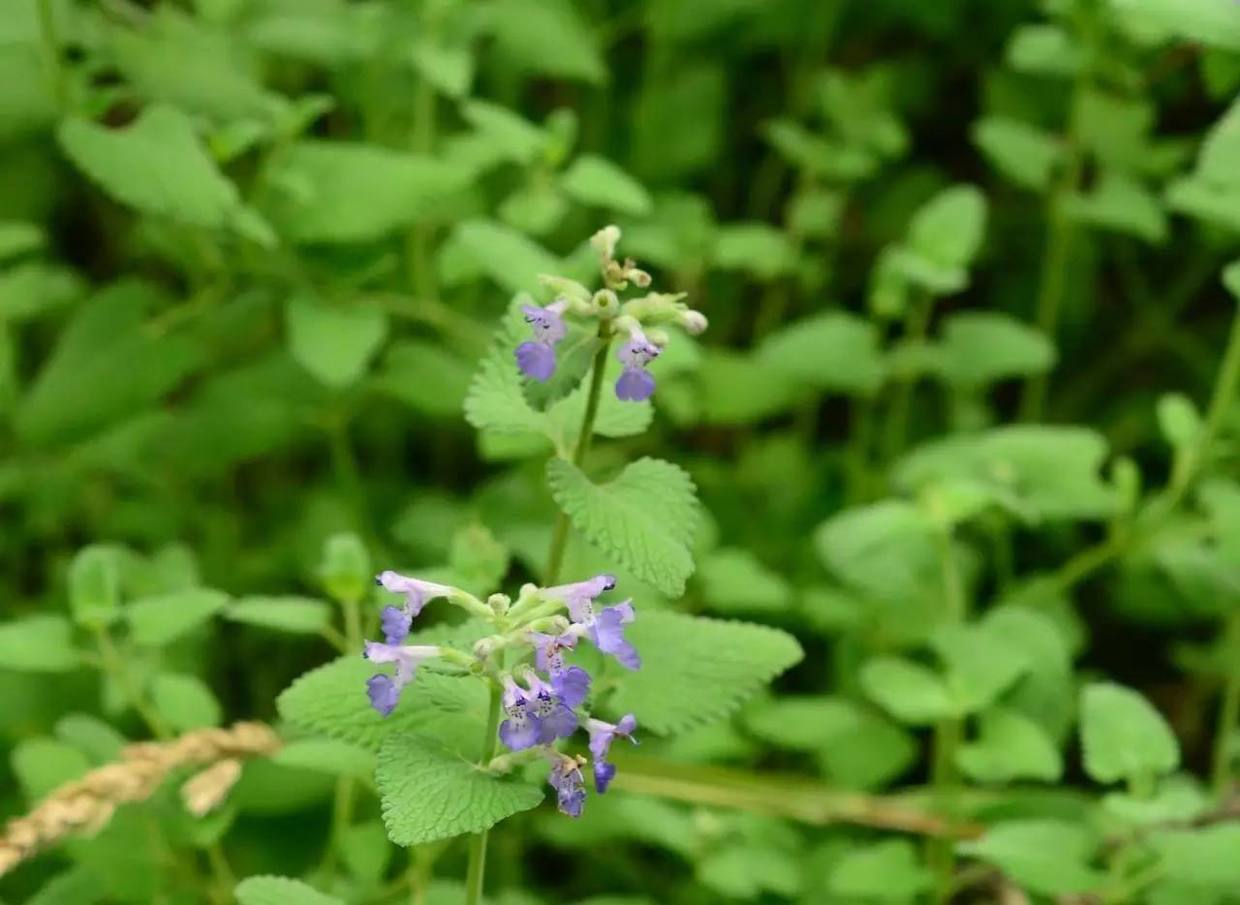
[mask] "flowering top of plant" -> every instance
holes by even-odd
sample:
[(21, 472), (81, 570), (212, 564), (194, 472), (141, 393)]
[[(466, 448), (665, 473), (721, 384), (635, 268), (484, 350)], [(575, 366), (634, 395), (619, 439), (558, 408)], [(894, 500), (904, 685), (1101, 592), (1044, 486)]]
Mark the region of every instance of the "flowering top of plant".
[(615, 336), (625, 337), (616, 355), (624, 367), (615, 387), (616, 396), (622, 401), (643, 401), (651, 396), (655, 388), (655, 379), (645, 367), (661, 353), (668, 341), (668, 335), (659, 325), (675, 323), (690, 334), (701, 334), (708, 325), (705, 316), (682, 302), (684, 295), (653, 292), (621, 302), (619, 294), (631, 286), (646, 290), (651, 284), (651, 277), (630, 258), (618, 261), (615, 250), (621, 235), (619, 228), (613, 225), (600, 230), (590, 241), (598, 254), (604, 287), (592, 293), (587, 287), (571, 279), (545, 275), (540, 277), (541, 282), (556, 293), (556, 299), (545, 306), (523, 305), (522, 310), (534, 338), (518, 345), (514, 352), (520, 372), (532, 379), (545, 383), (553, 376), (557, 368), (556, 346), (567, 335), (566, 314), (598, 322), (598, 336), (605, 346)]
[[(565, 657), (583, 638), (629, 670), (640, 668), (641, 657), (625, 636), (625, 627), (634, 621), (636, 613), (629, 599), (610, 606), (596, 604), (597, 598), (616, 587), (616, 577), (606, 573), (578, 582), (541, 588), (532, 584), (524, 585), (516, 602), (499, 593), (483, 602), (462, 590), (385, 570), (375, 580), (385, 590), (406, 594), (403, 607), (386, 606), (380, 615), (384, 641), (365, 641), (363, 656), (375, 664), (395, 664), (391, 674), (382, 670), (366, 682), (370, 705), (385, 718), (395, 710), (405, 689), (413, 684), (420, 662), (438, 658), (486, 679), (501, 695), (502, 718), (496, 735), (511, 753), (491, 759), (490, 770), (502, 773), (532, 759), (545, 758), (552, 764), (548, 781), (556, 791), (559, 811), (575, 817), (581, 814), (586, 795), (580, 767), (588, 761), (559, 752), (556, 744), (581, 729), (587, 730), (596, 791), (605, 793), (617, 770), (606, 758), (614, 739), (623, 738), (635, 743), (636, 718), (627, 713), (615, 725), (592, 717), (585, 708), (593, 679), (583, 667), (566, 664)], [(413, 621), (428, 601), (443, 598), (494, 624), (497, 632), (475, 643), (473, 657), (445, 646), (405, 644)]]

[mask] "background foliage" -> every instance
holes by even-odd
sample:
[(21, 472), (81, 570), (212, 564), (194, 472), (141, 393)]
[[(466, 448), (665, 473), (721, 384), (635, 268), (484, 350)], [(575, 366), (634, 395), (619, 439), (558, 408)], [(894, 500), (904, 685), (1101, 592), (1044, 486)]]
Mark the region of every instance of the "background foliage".
[[(0, 814), (17, 816), (57, 785), (113, 759), (126, 739), (155, 738), (244, 718), (280, 721), (288, 744), (275, 758), (250, 761), (226, 805), (202, 821), (180, 808), (174, 789), (118, 812), (103, 833), (73, 841), (0, 880), (4, 902), (458, 902), (464, 847), (450, 841), (404, 849), (388, 844), (376, 790), (397, 796), (408, 753), (383, 742), (347, 690), (362, 687), (335, 657), (372, 574), (389, 565), (450, 581), (479, 594), (539, 577), (558, 505), (575, 517), (565, 575), (617, 570), (641, 613), (632, 635), (649, 666), (616, 691), (645, 732), (627, 782), (571, 822), (538, 808), (506, 821), (493, 835), (489, 887), (498, 903), (1147, 901), (1150, 905), (1238, 901), (1240, 829), (1234, 785), (1240, 711), (1240, 7), (1228, 0), (10, 0), (0, 9)], [(655, 402), (603, 405), (587, 475), (547, 455), (573, 443), (581, 397), (526, 403), (502, 324), (511, 297), (537, 290), (540, 273), (588, 278), (596, 265), (584, 239), (607, 221), (663, 287), (688, 292), (712, 327), (701, 339), (677, 337), (656, 365)], [(432, 676), (402, 718), (451, 738), (478, 702), (454, 699)], [(388, 825), (401, 844), (446, 832)]]

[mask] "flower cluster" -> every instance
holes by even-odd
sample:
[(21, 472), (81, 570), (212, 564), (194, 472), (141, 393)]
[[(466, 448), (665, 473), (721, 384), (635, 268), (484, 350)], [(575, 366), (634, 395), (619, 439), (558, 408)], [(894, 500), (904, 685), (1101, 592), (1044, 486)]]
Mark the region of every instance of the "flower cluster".
[(651, 396), (655, 388), (655, 378), (646, 368), (661, 352), (668, 340), (667, 334), (655, 325), (675, 323), (690, 334), (699, 334), (707, 328), (706, 317), (683, 302), (684, 294), (672, 295), (654, 292), (621, 303), (617, 294), (631, 286), (646, 290), (651, 284), (651, 277), (630, 258), (622, 261), (616, 258), (616, 247), (620, 238), (619, 227), (608, 226), (594, 235), (590, 241), (598, 253), (604, 288), (593, 293), (580, 283), (561, 277), (544, 276), (540, 278), (544, 285), (557, 294), (555, 300), (546, 306), (522, 305), (522, 312), (534, 338), (517, 346), (515, 355), (520, 372), (533, 379), (544, 383), (554, 375), (556, 368), (556, 346), (567, 334), (565, 315), (570, 312), (584, 319), (599, 321), (599, 335), (605, 342), (618, 335), (623, 338), (616, 356), (624, 368), (615, 385), (616, 397), (623, 401), (643, 401)]
[[(597, 598), (616, 587), (616, 577), (605, 573), (580, 582), (542, 588), (527, 584), (514, 606), (501, 594), (484, 604), (460, 589), (385, 571), (375, 581), (386, 590), (404, 595), (403, 606), (385, 606), (380, 621), (384, 642), (365, 641), (363, 656), (374, 664), (395, 664), (393, 673), (381, 672), (368, 679), (367, 690), (372, 707), (385, 717), (393, 713), (404, 689), (414, 681), (419, 662), (439, 656), (473, 668), (501, 688), (503, 719), (498, 728), (498, 739), (512, 751), (544, 756), (552, 762), (548, 781), (556, 791), (559, 810), (571, 816), (580, 816), (586, 795), (581, 769), (587, 760), (560, 752), (555, 745), (584, 727), (588, 735), (595, 789), (605, 793), (617, 770), (607, 757), (614, 740), (624, 738), (635, 744), (636, 718), (630, 713), (613, 725), (581, 712), (590, 694), (592, 678), (584, 668), (566, 663), (566, 657), (583, 639), (630, 671), (640, 668), (641, 657), (625, 636), (625, 627), (636, 619), (631, 600), (608, 606), (596, 605)], [(478, 642), (472, 659), (460, 652), (437, 646), (405, 645), (413, 621), (429, 601), (444, 597), (494, 621), (502, 631)], [(523, 663), (503, 669), (505, 654), (513, 649), (526, 651)]]

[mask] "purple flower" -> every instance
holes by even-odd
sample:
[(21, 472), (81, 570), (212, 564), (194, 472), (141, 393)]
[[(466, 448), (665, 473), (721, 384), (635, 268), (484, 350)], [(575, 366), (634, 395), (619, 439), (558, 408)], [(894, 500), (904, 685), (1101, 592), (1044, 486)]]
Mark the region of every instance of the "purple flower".
[[(530, 673), (528, 679), (533, 696), (533, 714), (540, 724), (540, 743), (549, 744), (557, 739), (567, 737), (577, 730), (579, 721), (577, 715), (553, 685)], [(586, 690), (590, 679), (586, 674)], [(579, 670), (583, 675), (585, 670)], [(583, 692), (580, 699), (584, 699)]]
[[(399, 630), (401, 623), (386, 611), (391, 610), (407, 615), (410, 622), (419, 614), (427, 602), (434, 599), (451, 596), (456, 590), (452, 587), (403, 575), (388, 569), (376, 576), (375, 583), (389, 592), (405, 593), (405, 604), (401, 610), (391, 607), (385, 609), (383, 617), (383, 627), (388, 636), (389, 643), (396, 643), (388, 629)], [(403, 638), (408, 631), (407, 624), (403, 633), (398, 637)]]
[(604, 794), (616, 772), (616, 766), (606, 760), (612, 743), (617, 738), (624, 738), (635, 744), (639, 743), (632, 736), (637, 724), (634, 714), (627, 714), (615, 725), (600, 720), (588, 719), (587, 728), (590, 737), (589, 746), (593, 759), (593, 768), (596, 789), (600, 794)]
[(385, 636), (386, 643), (394, 645), (401, 643), (409, 633), (411, 626), (413, 615), (408, 608), (400, 608), (392, 606), (386, 606), (381, 613), (381, 628)]
[(584, 784), (579, 765), (576, 759), (556, 753), (547, 781), (557, 792), (557, 807), (560, 812), (572, 817), (580, 817), (586, 796)]
[(578, 637), (570, 631), (559, 635), (550, 635), (543, 633), (530, 631), (528, 635), (535, 649), (535, 661), (536, 667), (539, 671), (551, 673), (564, 669), (564, 664), (562, 651), (575, 648)]
[(417, 666), (420, 661), (439, 653), (439, 648), (434, 646), (402, 646), (398, 644), (367, 641), (364, 646), (363, 657), (375, 663), (394, 663), (397, 667), (393, 676), (381, 673), (373, 676), (367, 681), (367, 690), (372, 707), (386, 718), (395, 709), (404, 687), (414, 680)]
[(651, 396), (655, 388), (655, 378), (646, 370), (646, 366), (660, 354), (661, 350), (647, 339), (640, 329), (634, 328), (630, 335), (630, 340), (619, 348), (618, 357), (624, 366), (615, 388), (617, 397), (623, 401), (643, 401)]
[(588, 616), (592, 616), (594, 599), (602, 594), (615, 588), (617, 578), (613, 575), (604, 573), (587, 580), (570, 584), (549, 587), (542, 590), (542, 594), (546, 597), (562, 600), (567, 606), (571, 619), (575, 622), (584, 622)]
[(535, 703), (534, 699), (510, 677), (505, 677), (504, 682), (505, 688), (502, 701), (504, 711), (508, 718), (499, 725), (499, 737), (512, 750), (522, 750), (542, 743), (543, 729), (541, 721), (533, 712)]
[(567, 334), (562, 314), (568, 304), (563, 301), (557, 301), (545, 307), (523, 305), (522, 310), (526, 321), (531, 327), (534, 339), (520, 344), (515, 351), (518, 367), (525, 375), (541, 382), (547, 381), (554, 373), (556, 366), (555, 346)]
[(641, 665), (641, 659), (633, 645), (624, 638), (624, 625), (634, 622), (635, 614), (631, 601), (625, 601), (615, 606), (603, 609), (586, 628), (589, 638), (601, 652), (610, 654), (623, 666), (631, 670), (638, 670)]
[(588, 695), (591, 682), (591, 678), (585, 670), (576, 666), (554, 671), (550, 675), (550, 683), (555, 693), (568, 708), (575, 708), (583, 702)]

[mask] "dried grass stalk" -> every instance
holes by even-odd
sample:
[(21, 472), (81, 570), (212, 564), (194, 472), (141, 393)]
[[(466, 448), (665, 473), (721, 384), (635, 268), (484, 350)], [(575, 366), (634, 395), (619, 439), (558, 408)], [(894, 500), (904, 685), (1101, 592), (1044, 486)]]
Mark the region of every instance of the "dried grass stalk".
[(12, 870), (15, 866), (71, 834), (96, 832), (108, 823), (116, 809), (122, 804), (144, 800), (152, 795), (175, 770), (183, 767), (208, 766), (187, 783), (183, 793), (191, 813), (206, 813), (225, 797), (240, 773), (241, 758), (272, 755), (282, 744), (275, 732), (263, 723), (241, 722), (227, 728), (215, 728), (193, 731), (168, 742), (147, 742), (130, 745), (122, 751), (121, 760), (93, 770), (80, 779), (64, 785), (43, 799), (30, 814), (10, 821), (0, 833), (0, 877)]

